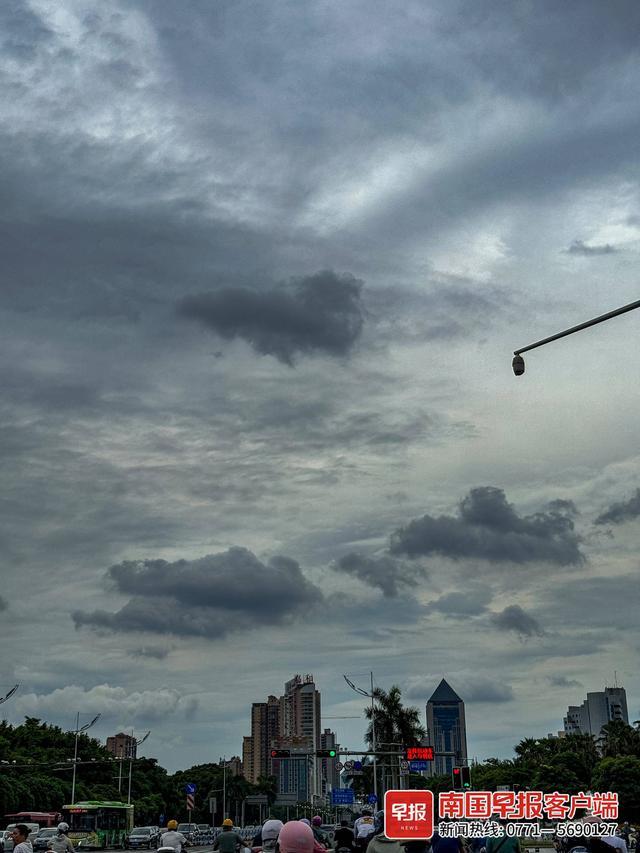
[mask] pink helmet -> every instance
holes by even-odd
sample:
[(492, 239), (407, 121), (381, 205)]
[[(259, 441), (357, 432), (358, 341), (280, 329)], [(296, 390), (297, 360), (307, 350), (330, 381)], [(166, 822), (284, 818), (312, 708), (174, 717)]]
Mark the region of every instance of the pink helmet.
[(281, 853), (313, 853), (315, 839), (311, 827), (305, 824), (301, 821), (289, 821), (281, 828), (278, 838), (278, 842)]

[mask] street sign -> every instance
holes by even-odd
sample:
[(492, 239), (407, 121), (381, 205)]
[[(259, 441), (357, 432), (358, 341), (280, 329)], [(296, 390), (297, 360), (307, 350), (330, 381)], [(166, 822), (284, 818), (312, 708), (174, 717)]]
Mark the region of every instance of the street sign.
[(349, 760), (344, 763), (344, 769), (347, 770), (352, 770), (354, 766), (354, 762), (350, 760)]
[(260, 794), (258, 795), (250, 795), (245, 798), (245, 803), (252, 805), (268, 805), (268, 799), (266, 794)]
[(187, 783), (184, 788), (185, 792), (186, 793), (192, 795), (196, 793), (197, 788), (196, 784), (192, 783)]
[(337, 761), (335, 765), (336, 769), (340, 771), (340, 770), (344, 769), (345, 766), (343, 762), (339, 761)]
[(210, 797), (209, 800), (209, 809), (212, 814), (216, 814), (215, 813), (217, 809), (217, 798), (215, 797)]
[(340, 788), (331, 790), (331, 805), (349, 805), (354, 803), (355, 799), (355, 792), (350, 788)]
[(357, 760), (353, 762), (353, 769), (356, 770), (362, 770), (362, 762)]
[(377, 801), (377, 795), (372, 793), (368, 795), (367, 800), (368, 803), (374, 805)]
[(426, 746), (422, 747), (414, 747), (406, 748), (406, 759), (410, 761), (416, 760), (433, 761), (434, 759), (434, 750), (432, 746)]
[(409, 767), (409, 762), (406, 760), (401, 760), (400, 763), (400, 769), (406, 771), (408, 771)]
[(429, 762), (425, 760), (413, 760), (409, 762), (409, 769), (413, 772), (418, 772), (425, 771), (429, 769)]
[(401, 776), (405, 776), (409, 775), (410, 772), (408, 768), (407, 769), (403, 769), (401, 768), (399, 772), (400, 777)]
[(186, 799), (186, 803), (187, 811), (189, 812), (193, 811), (193, 810), (195, 806), (194, 799), (194, 795), (192, 794), (187, 794)]

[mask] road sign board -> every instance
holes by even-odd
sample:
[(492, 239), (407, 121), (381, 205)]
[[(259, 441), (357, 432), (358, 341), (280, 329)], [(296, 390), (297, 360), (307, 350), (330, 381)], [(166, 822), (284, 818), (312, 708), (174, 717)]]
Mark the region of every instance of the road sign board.
[(375, 804), (377, 801), (377, 795), (372, 793), (368, 795), (367, 800), (369, 804)]
[(186, 803), (187, 811), (192, 812), (195, 806), (194, 797), (194, 795), (193, 794), (187, 794), (186, 799)]
[(245, 798), (245, 803), (253, 805), (264, 805), (268, 804), (268, 799), (266, 794), (260, 794), (258, 795), (250, 795)]
[(340, 771), (340, 770), (344, 769), (345, 766), (343, 762), (339, 761), (337, 761), (335, 765), (336, 769)]
[(432, 746), (423, 746), (421, 747), (410, 747), (406, 748), (406, 759), (410, 761), (415, 760), (423, 760), (432, 761), (434, 758), (434, 750)]
[(406, 760), (401, 760), (400, 763), (400, 769), (406, 771), (409, 769), (409, 762)]
[(362, 770), (362, 762), (357, 760), (353, 762), (353, 769), (356, 770)]
[(416, 772), (425, 771), (429, 769), (429, 762), (425, 760), (414, 760), (409, 762), (409, 768), (412, 772)]
[(350, 760), (344, 763), (344, 769), (347, 770), (352, 770), (354, 766), (354, 762)]
[(195, 794), (197, 789), (197, 788), (196, 784), (192, 783), (187, 783), (184, 789), (186, 794)]
[(331, 790), (331, 805), (349, 805), (354, 803), (355, 799), (355, 794), (352, 788), (340, 788)]

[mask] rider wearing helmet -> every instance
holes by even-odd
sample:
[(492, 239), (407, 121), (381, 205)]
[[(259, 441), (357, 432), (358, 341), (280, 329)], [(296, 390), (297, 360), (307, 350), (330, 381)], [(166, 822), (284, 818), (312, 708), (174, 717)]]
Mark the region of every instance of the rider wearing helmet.
[(173, 819), (168, 821), (167, 826), (167, 831), (161, 837), (160, 846), (172, 848), (177, 853), (181, 853), (183, 847), (186, 845), (187, 841), (186, 837), (181, 833), (177, 831), (178, 822), (174, 819)]
[(263, 825), (261, 831), (262, 847), (263, 851), (271, 851), (275, 850), (279, 833), (283, 826), (283, 822), (281, 820), (273, 819), (267, 819)]
[(218, 850), (222, 853), (234, 853), (245, 846), (241, 837), (233, 828), (233, 821), (229, 818), (224, 818), (222, 826), (222, 831), (217, 837), (213, 846), (213, 850)]
[(281, 853), (313, 853), (315, 842), (314, 836), (311, 827), (301, 820), (297, 821), (293, 820), (286, 822), (280, 831), (278, 838), (278, 846)]
[(57, 827), (57, 836), (51, 840), (51, 849), (57, 853), (75, 853), (74, 846), (68, 837), (69, 825), (65, 822), (60, 822)]
[(366, 849), (369, 841), (373, 834), (375, 829), (371, 806), (363, 806), (361, 815), (354, 823), (354, 831), (356, 839), (356, 847), (363, 853)]
[(312, 831), (317, 842), (327, 848), (331, 847), (328, 836), (321, 828), (322, 822), (322, 816), (317, 815), (312, 818)]
[(389, 839), (384, 832), (384, 811), (380, 810), (375, 814), (374, 829), (374, 833), (370, 838), (367, 848), (367, 853), (402, 853), (403, 847), (399, 841)]
[(354, 849), (354, 832), (350, 829), (348, 820), (342, 819), (340, 823), (340, 828), (336, 830), (334, 834), (335, 850), (352, 853)]

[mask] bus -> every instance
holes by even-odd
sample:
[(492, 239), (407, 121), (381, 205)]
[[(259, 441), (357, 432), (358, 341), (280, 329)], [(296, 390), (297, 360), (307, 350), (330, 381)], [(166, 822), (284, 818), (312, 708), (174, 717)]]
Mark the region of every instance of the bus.
[(84, 801), (62, 807), (62, 820), (69, 824), (69, 837), (76, 849), (86, 850), (91, 849), (104, 849), (108, 847), (124, 847), (125, 839), (133, 828), (133, 805), (115, 801)]
[(7, 822), (15, 824), (20, 823), (37, 823), (41, 828), (46, 827), (53, 827), (60, 821), (60, 814), (55, 812), (20, 811), (22, 812), (4, 815)]

